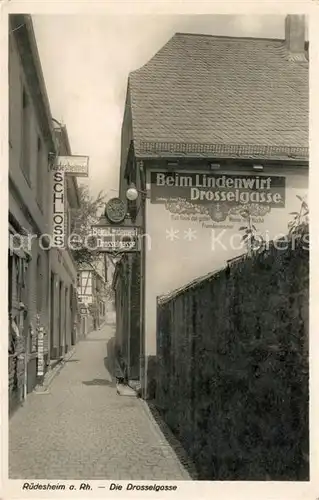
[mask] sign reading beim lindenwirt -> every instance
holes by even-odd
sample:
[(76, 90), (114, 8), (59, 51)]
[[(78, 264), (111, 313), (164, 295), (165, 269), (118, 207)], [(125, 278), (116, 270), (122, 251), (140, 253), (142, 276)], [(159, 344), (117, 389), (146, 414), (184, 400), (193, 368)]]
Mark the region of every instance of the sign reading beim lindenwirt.
[(167, 210), (182, 217), (185, 214), (200, 214), (220, 223), (230, 216), (235, 221), (234, 217), (238, 217), (243, 209), (249, 209), (251, 215), (262, 217), (273, 208), (285, 208), (285, 177), (261, 175), (245, 175), (220, 173), (216, 174), (204, 173), (186, 173), (176, 172), (172, 173), (157, 171), (159, 172), (151, 172), (150, 202), (154, 204), (164, 204)]
[(269, 205), (273, 208), (283, 208), (285, 205), (285, 177), (270, 176), (226, 174), (191, 174), (151, 172), (151, 203), (159, 203), (178, 198), (194, 203), (210, 203), (214, 202), (231, 204), (235, 205), (239, 204), (243, 205), (253, 203), (264, 204)]
[(120, 226), (116, 227), (112, 226), (92, 226), (91, 240), (93, 243), (93, 249), (100, 252), (107, 252), (111, 253), (116, 252), (134, 252), (139, 250), (139, 231), (138, 227), (130, 227)]

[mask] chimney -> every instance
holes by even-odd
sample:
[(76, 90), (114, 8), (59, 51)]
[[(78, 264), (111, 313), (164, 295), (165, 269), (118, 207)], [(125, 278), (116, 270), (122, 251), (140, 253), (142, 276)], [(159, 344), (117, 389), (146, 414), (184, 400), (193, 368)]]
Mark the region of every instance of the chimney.
[(285, 22), (285, 36), (286, 44), (289, 54), (289, 58), (292, 60), (306, 60), (305, 45), (306, 28), (305, 15), (287, 15)]

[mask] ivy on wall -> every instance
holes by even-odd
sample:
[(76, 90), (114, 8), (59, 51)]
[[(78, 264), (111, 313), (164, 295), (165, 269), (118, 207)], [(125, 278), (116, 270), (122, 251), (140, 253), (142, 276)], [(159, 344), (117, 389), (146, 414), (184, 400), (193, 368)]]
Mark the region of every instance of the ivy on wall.
[(266, 249), (254, 248), (244, 257), (231, 263), (228, 267), (158, 303), (156, 403), (166, 421), (196, 464), (200, 480), (305, 480), (309, 479), (308, 358), (309, 256), (308, 206), (302, 199), (301, 213), (294, 213), (287, 238), (270, 244)]

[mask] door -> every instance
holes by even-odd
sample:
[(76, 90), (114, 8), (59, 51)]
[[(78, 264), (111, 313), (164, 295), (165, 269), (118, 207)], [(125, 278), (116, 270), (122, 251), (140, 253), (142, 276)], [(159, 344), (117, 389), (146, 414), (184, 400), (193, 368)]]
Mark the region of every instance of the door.
[(62, 281), (60, 281), (59, 284), (59, 299), (58, 297), (59, 303), (58, 307), (59, 309), (58, 317), (59, 323), (59, 345), (58, 349), (60, 358), (62, 355), (62, 349), (63, 349), (62, 345), (63, 339), (62, 335), (63, 335), (62, 327), (63, 323), (62, 316)]
[(8, 312), (9, 346), (8, 358), (9, 394), (9, 412), (26, 397), (26, 367), (27, 337), (25, 333), (25, 327), (26, 307), (24, 303), (24, 294), (26, 283), (26, 268), (27, 266), (26, 259), (19, 255), (9, 253), (8, 260), (8, 302), (9, 308)]
[(66, 286), (65, 290), (64, 307), (64, 339), (65, 353), (67, 352), (69, 347), (68, 342), (69, 335), (68, 334), (68, 289)]

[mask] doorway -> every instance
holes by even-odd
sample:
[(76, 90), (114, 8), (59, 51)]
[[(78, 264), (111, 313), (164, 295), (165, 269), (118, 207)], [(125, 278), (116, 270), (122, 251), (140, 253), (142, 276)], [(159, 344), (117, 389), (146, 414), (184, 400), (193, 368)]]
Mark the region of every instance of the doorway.
[(62, 324), (63, 326), (62, 319), (62, 281), (60, 281), (59, 284), (59, 303), (58, 307), (59, 329), (59, 343), (58, 348), (59, 356), (60, 358), (63, 354), (62, 349), (63, 351), (62, 336), (63, 335), (62, 328)]

